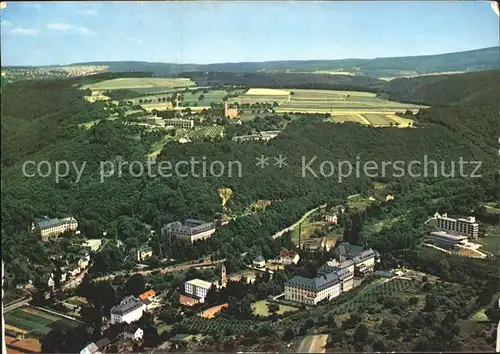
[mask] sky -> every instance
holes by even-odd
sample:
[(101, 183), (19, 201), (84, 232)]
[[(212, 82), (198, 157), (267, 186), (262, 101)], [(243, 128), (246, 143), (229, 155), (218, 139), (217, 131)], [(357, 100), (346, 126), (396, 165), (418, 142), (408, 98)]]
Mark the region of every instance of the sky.
[(499, 19), (487, 1), (369, 1), (296, 2), (284, 1), (259, 2), (255, 1), (157, 2), (138, 1), (124, 2), (7, 2), (1, 6), (1, 46), (2, 66), (19, 65), (59, 65), (91, 61), (138, 61), (205, 64), (209, 63), (320, 59), (366, 58), (436, 54), (469, 50), (499, 45)]

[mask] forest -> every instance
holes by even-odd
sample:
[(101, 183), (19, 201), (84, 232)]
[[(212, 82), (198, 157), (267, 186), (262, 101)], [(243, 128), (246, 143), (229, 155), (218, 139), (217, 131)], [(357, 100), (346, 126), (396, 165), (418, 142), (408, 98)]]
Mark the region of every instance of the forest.
[[(45, 246), (29, 232), (33, 219), (46, 215), (53, 217), (75, 215), (85, 237), (99, 237), (105, 230), (108, 238), (120, 238), (129, 248), (147, 242), (149, 231), (142, 226), (146, 224), (158, 231), (162, 223), (189, 218), (213, 219), (224, 212), (217, 188), (229, 188), (234, 192), (226, 207), (233, 214), (240, 214), (256, 200), (277, 200), (265, 210), (239, 217), (228, 225), (219, 229), (211, 239), (191, 247), (169, 244), (169, 240), (156, 236), (151, 240), (156, 256), (191, 260), (206, 254), (228, 258), (228, 270), (232, 271), (244, 266), (239, 254), (248, 250), (269, 257), (275, 256), (282, 245), (268, 236), (299, 219), (304, 212), (324, 203), (338, 206), (348, 195), (370, 191), (375, 182), (390, 183), (395, 192), (404, 196), (395, 206), (382, 206), (380, 210), (367, 210), (368, 217), (390, 213), (405, 215), (404, 221), (374, 233), (368, 228), (357, 232), (368, 245), (374, 245), (382, 251), (412, 247), (417, 244), (420, 237), (419, 224), (438, 207), (453, 211), (471, 212), (474, 206), (482, 202), (499, 200), (497, 139), (500, 135), (495, 98), (487, 100), (469, 95), (470, 89), (459, 88), (467, 97), (467, 105), (430, 107), (415, 116), (420, 128), (376, 128), (350, 124), (334, 124), (310, 117), (304, 117), (290, 121), (279, 137), (264, 144), (256, 142), (236, 143), (227, 138), (213, 142), (195, 142), (188, 144), (168, 143), (157, 159), (174, 162), (195, 156), (205, 156), (207, 161), (240, 161), (244, 172), (241, 178), (227, 177), (135, 177), (125, 170), (122, 176), (100, 182), (99, 165), (101, 161), (144, 161), (153, 143), (161, 137), (161, 133), (115, 121), (102, 121), (89, 129), (80, 128), (77, 124), (107, 116), (102, 103), (89, 103), (83, 100), (84, 92), (76, 88), (80, 80), (64, 80), (20, 82), (2, 86), (3, 111), (2, 118), (2, 255), (5, 260), (9, 286), (24, 282), (35, 274), (35, 266), (49, 263)], [(363, 175), (346, 177), (339, 183), (337, 170), (331, 177), (301, 176), (301, 160), (304, 155), (308, 160), (316, 155), (317, 161), (375, 161), (422, 161), (424, 155), (447, 165), (462, 158), (471, 161), (482, 161), (481, 173), (484, 178), (408, 177), (394, 177), (389, 167), (385, 176), (373, 178)], [(73, 170), (58, 183), (52, 178), (28, 178), (22, 175), (23, 162), (28, 160), (53, 162), (64, 160), (87, 165), (79, 181)], [(121, 268), (124, 250), (110, 246), (103, 253), (97, 274)], [(285, 154), (289, 165), (282, 169), (271, 167), (265, 169), (255, 168), (255, 158), (264, 155), (272, 158)], [(434, 96), (437, 102), (457, 102), (457, 96), (448, 94), (446, 90), (458, 90), (452, 81), (449, 86), (441, 84), (442, 89)], [(474, 88), (488, 78), (485, 73), (469, 74), (463, 85)]]

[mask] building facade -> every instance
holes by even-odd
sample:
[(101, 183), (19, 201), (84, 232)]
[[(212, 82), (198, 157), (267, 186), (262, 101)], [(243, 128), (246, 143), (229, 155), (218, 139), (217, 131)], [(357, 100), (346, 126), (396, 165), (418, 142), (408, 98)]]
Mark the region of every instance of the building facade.
[(448, 217), (446, 213), (442, 215), (436, 213), (437, 224), (437, 228), (441, 230), (454, 232), (463, 235), (465, 235), (472, 239), (477, 239), (479, 234), (479, 224), (476, 222), (475, 217), (470, 216), (464, 219), (456, 219)]
[(212, 283), (202, 280), (198, 279), (194, 279), (189, 281), (185, 282), (185, 293), (193, 297), (197, 298), (200, 302), (204, 302), (204, 300), (208, 292), (212, 286)]
[(63, 219), (55, 218), (51, 219), (47, 218), (38, 220), (32, 225), (32, 232), (36, 232), (40, 237), (42, 241), (47, 241), (50, 239), (58, 237), (61, 234), (67, 231), (74, 231), (78, 228), (78, 224), (77, 220), (72, 217), (61, 218)]
[(341, 294), (342, 290), (342, 283), (337, 274), (332, 272), (328, 274), (322, 275), (315, 278), (308, 278), (299, 276), (295, 276), (285, 283), (285, 299), (291, 301), (302, 303), (308, 305), (315, 305), (319, 302), (325, 299), (332, 300)]
[(284, 250), (280, 252), (279, 261), (281, 264), (285, 265), (296, 264), (299, 262), (300, 258), (299, 254), (297, 252)]
[(133, 296), (130, 296), (125, 298), (121, 301), (119, 305), (112, 307), (110, 311), (111, 319), (111, 324), (120, 323), (131, 323), (141, 318), (143, 314), (145, 308), (145, 304), (137, 299)]
[(171, 235), (179, 239), (192, 243), (209, 238), (210, 238), (215, 231), (215, 224), (216, 223), (193, 219), (187, 219), (184, 224), (178, 221), (166, 224), (162, 229), (162, 234)]

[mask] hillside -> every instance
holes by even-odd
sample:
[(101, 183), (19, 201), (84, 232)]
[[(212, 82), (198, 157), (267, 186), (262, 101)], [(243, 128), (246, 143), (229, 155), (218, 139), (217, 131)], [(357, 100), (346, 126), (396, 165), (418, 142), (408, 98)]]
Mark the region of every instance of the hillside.
[(390, 98), (396, 101), (400, 101), (433, 105), (477, 105), (500, 104), (499, 94), (500, 92), (500, 70), (491, 70), (482, 72), (447, 75), (426, 76), (411, 78), (401, 78), (395, 79), (386, 84), (383, 90), (388, 93)]
[(276, 72), (280, 73), (289, 72), (347, 72), (361, 76), (384, 77), (393, 77), (417, 75), (433, 73), (498, 69), (500, 64), (500, 47), (486, 48), (468, 51), (435, 55), (365, 59), (317, 60), (303, 60), (281, 61), (228, 63), (202, 64), (189, 64), (155, 63), (131, 61), (113, 62), (91, 62), (70, 64), (75, 66), (88, 65), (109, 65), (108, 71), (113, 72), (145, 71), (152, 72), (157, 76), (163, 76), (176, 75), (182, 72), (198, 71), (203, 72), (215, 71), (240, 73), (249, 72)]

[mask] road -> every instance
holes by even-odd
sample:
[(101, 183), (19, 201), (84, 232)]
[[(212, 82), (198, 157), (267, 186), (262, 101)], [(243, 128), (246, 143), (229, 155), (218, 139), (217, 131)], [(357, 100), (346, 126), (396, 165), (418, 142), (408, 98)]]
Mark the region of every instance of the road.
[(326, 207), (326, 204), (320, 206), (310, 210), (303, 215), (300, 220), (297, 221), (297, 222), (290, 226), (286, 228), (279, 231), (272, 236), (273, 239), (275, 239), (282, 236), (285, 233), (292, 230), (305, 220), (308, 217), (313, 213), (319, 209)]
[(149, 270), (137, 271), (133, 272), (123, 271), (116, 272), (105, 276), (94, 278), (93, 280), (97, 281), (101, 281), (113, 279), (118, 276), (127, 275), (136, 275), (134, 274), (148, 275), (154, 272), (158, 271), (162, 274), (164, 274), (172, 272), (176, 272), (193, 268), (202, 268), (207, 267), (214, 266), (221, 263), (225, 261), (225, 259), (214, 261), (206, 261), (198, 263), (177, 265), (178, 266), (171, 266), (153, 269)]
[(318, 335), (314, 335), (308, 336), (303, 339), (299, 345), (297, 349), (297, 353), (325, 353), (326, 349), (325, 347), (329, 336), (326, 334), (322, 334)]

